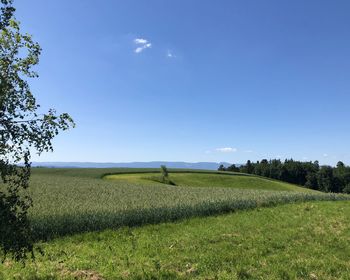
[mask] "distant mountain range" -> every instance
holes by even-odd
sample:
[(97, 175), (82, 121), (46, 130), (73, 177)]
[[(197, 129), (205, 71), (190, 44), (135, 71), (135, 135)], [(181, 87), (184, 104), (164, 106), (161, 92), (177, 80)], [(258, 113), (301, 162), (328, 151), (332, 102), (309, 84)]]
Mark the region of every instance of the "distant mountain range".
[(141, 162), (119, 163), (108, 163), (86, 162), (33, 162), (32, 165), (34, 167), (61, 168), (158, 168), (162, 165), (166, 165), (169, 168), (196, 169), (217, 170), (220, 165), (222, 164), (226, 167), (232, 164), (231, 163), (225, 162), (215, 163), (217, 162), (198, 162), (194, 163), (184, 162), (178, 162), (156, 161), (150, 162)]

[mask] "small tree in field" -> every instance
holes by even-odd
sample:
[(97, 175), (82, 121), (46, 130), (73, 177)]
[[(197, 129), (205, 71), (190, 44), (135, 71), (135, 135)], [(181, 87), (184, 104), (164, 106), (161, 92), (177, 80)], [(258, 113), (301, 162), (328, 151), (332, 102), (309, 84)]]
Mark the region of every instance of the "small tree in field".
[(162, 181), (165, 183), (169, 182), (169, 173), (167, 167), (165, 165), (161, 165), (161, 171)]
[(41, 51), (39, 44), (33, 41), (30, 35), (21, 33), (19, 24), (14, 18), (15, 9), (12, 4), (13, 0), (0, 0), (1, 7), (0, 14), (0, 253), (5, 257), (9, 255), (16, 261), (25, 259), (28, 253), (33, 253), (33, 239), (27, 213), (32, 203), (31, 198), (25, 194), (29, 184), (31, 152), (35, 151), (39, 153), (53, 149), (51, 141), (61, 130), (65, 130), (75, 124), (68, 114), (57, 115), (53, 109), (44, 114), (38, 114), (39, 107), (26, 79), (34, 78), (38, 76), (31, 68), (38, 64)]

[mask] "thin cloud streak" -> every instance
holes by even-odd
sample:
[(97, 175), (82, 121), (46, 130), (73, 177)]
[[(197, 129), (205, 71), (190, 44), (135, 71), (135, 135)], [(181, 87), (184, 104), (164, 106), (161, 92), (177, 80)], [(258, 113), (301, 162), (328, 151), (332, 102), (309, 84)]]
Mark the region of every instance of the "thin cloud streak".
[(224, 147), (222, 148), (217, 148), (216, 151), (224, 153), (230, 153), (237, 152), (237, 149), (236, 148), (228, 147)]
[(134, 41), (135, 44), (147, 44), (148, 42), (148, 40), (140, 38), (136, 38)]

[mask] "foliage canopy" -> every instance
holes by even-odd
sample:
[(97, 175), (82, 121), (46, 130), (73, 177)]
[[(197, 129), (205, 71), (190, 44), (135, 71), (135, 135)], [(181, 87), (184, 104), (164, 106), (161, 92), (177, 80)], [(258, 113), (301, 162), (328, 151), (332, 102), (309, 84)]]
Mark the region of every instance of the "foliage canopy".
[(0, 175), (1, 179), (0, 186), (0, 249), (4, 256), (10, 254), (14, 260), (24, 259), (29, 251), (33, 254), (33, 244), (30, 226), (27, 215), (28, 210), (32, 203), (31, 198), (23, 191), (28, 188), (30, 173), (30, 158), (33, 151), (39, 153), (52, 150), (52, 140), (61, 130), (65, 130), (74, 125), (72, 118), (67, 114), (56, 115), (55, 110), (51, 109), (46, 113), (42, 114), (38, 113), (39, 107), (26, 79), (39, 77), (36, 72), (31, 69), (39, 63), (41, 49), (38, 43), (34, 42), (30, 35), (21, 33), (19, 22), (14, 19), (15, 10), (12, 0), (1, 0), (0, 21)]
[(350, 193), (350, 166), (346, 166), (343, 162), (339, 161), (336, 167), (326, 166), (320, 166), (318, 161), (312, 162), (304, 162), (296, 161), (292, 159), (286, 160), (283, 162), (279, 159), (270, 160), (264, 159), (253, 164), (249, 159), (245, 165), (241, 165), (238, 169), (234, 164), (225, 168), (224, 166), (220, 166), (218, 170), (221, 171), (232, 171), (258, 175), (283, 181), (290, 183), (306, 186), (308, 188), (328, 192), (333, 192), (340, 193), (338, 192)]

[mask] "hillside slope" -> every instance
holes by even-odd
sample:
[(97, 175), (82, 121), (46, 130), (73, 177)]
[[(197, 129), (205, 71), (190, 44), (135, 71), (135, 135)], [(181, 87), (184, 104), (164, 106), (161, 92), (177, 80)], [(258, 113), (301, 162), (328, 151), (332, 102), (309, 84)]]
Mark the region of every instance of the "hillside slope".
[[(273, 180), (248, 174), (223, 172), (211, 172), (205, 173), (204, 171), (200, 172), (192, 171), (185, 172), (181, 171), (174, 171), (169, 174), (170, 179), (176, 186), (197, 187), (206, 187), (246, 189), (263, 190), (288, 191), (307, 192), (315, 193), (315, 191), (295, 185), (275, 180)], [(161, 182), (160, 176), (156, 173), (147, 173), (137, 172), (139, 173), (107, 175), (103, 178), (110, 180), (115, 180), (119, 182), (138, 183), (147, 185)]]

